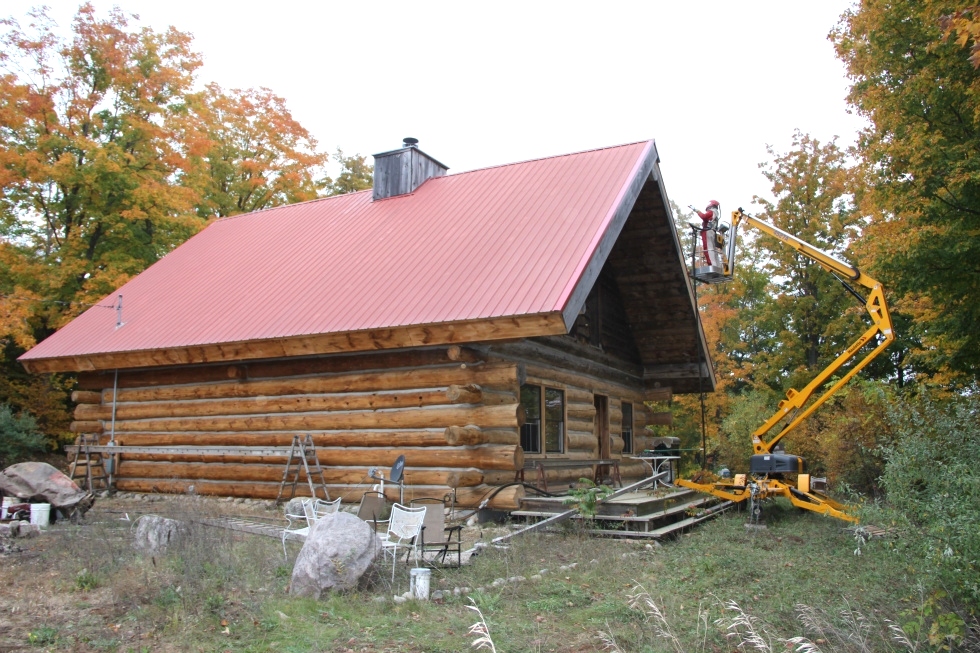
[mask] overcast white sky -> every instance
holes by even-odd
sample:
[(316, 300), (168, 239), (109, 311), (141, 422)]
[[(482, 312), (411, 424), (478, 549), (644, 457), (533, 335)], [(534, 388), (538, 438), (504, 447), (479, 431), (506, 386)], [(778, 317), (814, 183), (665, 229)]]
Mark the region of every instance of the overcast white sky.
[[(769, 185), (757, 166), (768, 159), (766, 144), (785, 152), (797, 127), (823, 141), (836, 136), (849, 145), (863, 122), (846, 108), (847, 80), (827, 35), (851, 0), (576, 2), (447, 1), (297, 2), (182, 0), (93, 0), (100, 11), (115, 5), (140, 16), (140, 23), (161, 30), (170, 25), (194, 35), (196, 49), (205, 55), (199, 81), (215, 81), (227, 88), (267, 86), (286, 99), (294, 116), (314, 134), (322, 149), (371, 154), (397, 148), (405, 135), (419, 138), (421, 148), (450, 167), (450, 173), (523, 160), (655, 138), (669, 197), (681, 206), (719, 199), (724, 212), (750, 204), (754, 194), (769, 195)], [(79, 2), (49, 0), (52, 15), (66, 31)], [(35, 1), (3, 0), (0, 14), (22, 18)]]

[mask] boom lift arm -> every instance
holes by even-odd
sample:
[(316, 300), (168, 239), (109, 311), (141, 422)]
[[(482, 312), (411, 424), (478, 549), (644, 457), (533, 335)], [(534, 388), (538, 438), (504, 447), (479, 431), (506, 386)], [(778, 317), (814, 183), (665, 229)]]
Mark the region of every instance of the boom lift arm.
[[(848, 347), (801, 390), (789, 389), (785, 400), (780, 401), (777, 412), (752, 433), (753, 453), (749, 475), (737, 474), (734, 480), (708, 484), (679, 480), (678, 484), (737, 502), (752, 499), (754, 515), (761, 509), (758, 502), (771, 496), (786, 496), (796, 506), (855, 522), (855, 517), (847, 513), (847, 507), (810, 488), (809, 474), (804, 474), (802, 458), (776, 453), (776, 445), (886, 348), (895, 338), (892, 324), (881, 284), (857, 268), (764, 221), (749, 215), (740, 208), (733, 212), (729, 229), (724, 234), (723, 269), (719, 275), (717, 269), (699, 278), (700, 268), (695, 268), (695, 278), (711, 283), (727, 282), (733, 278), (738, 227), (744, 222), (777, 239), (816, 262), (840, 280), (847, 290), (863, 303), (871, 319), (871, 325)], [(829, 387), (821, 391), (831, 378), (872, 342), (875, 346)], [(799, 473), (797, 486), (788, 485), (781, 479), (787, 473)], [(861, 285), (869, 290), (866, 299), (850, 284)], [(785, 418), (790, 421), (774, 435), (769, 435)]]

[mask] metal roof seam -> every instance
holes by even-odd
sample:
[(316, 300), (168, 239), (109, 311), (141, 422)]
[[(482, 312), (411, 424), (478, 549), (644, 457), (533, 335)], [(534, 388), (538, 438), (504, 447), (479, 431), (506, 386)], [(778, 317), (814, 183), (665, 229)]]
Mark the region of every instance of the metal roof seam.
[(217, 220), (115, 292), (125, 293), (125, 327), (116, 330), (114, 312), (88, 310), (21, 358), (27, 360), (222, 344), (232, 353), (244, 343), (319, 334), (354, 332), (405, 325), (443, 324), (509, 316), (554, 314), (559, 293), (585, 258), (613, 198), (625, 185), (624, 176), (649, 141), (463, 172), (431, 179), (410, 194), (375, 203), (367, 191), (310, 201)]

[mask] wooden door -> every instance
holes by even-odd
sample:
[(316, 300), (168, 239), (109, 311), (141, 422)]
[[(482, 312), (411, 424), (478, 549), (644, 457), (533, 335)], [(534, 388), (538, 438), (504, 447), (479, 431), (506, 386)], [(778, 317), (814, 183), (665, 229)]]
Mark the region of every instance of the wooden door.
[(594, 395), (595, 417), (595, 432), (598, 442), (599, 459), (609, 459), (610, 453), (609, 420), (608, 401), (608, 397), (600, 395)]

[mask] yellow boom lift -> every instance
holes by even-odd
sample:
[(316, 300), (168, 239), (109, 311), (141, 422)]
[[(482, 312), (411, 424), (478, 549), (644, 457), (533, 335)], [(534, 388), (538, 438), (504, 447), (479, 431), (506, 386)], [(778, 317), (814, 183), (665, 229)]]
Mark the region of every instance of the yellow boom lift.
[[(895, 338), (881, 284), (855, 267), (762, 220), (749, 215), (740, 208), (732, 213), (730, 225), (720, 225), (704, 234), (705, 229), (695, 226), (694, 278), (705, 283), (722, 283), (733, 279), (738, 228), (743, 222), (776, 238), (816, 262), (839, 279), (846, 289), (865, 305), (872, 324), (842, 353), (801, 390), (788, 389), (785, 400), (779, 402), (777, 412), (752, 433), (753, 453), (748, 474), (735, 474), (733, 478), (710, 483), (681, 480), (677, 484), (738, 503), (749, 500), (752, 520), (761, 518), (762, 500), (779, 496), (785, 497), (798, 507), (852, 522), (858, 521), (849, 508), (813, 488), (801, 457), (784, 453), (777, 446), (781, 440), (886, 348)], [(866, 346), (874, 347), (828, 387), (823, 389), (844, 366), (857, 357)], [(852, 285), (864, 286), (869, 292), (866, 299)], [(702, 250), (705, 246), (718, 248), (713, 257)], [(783, 420), (789, 420), (783, 428), (770, 435)]]

